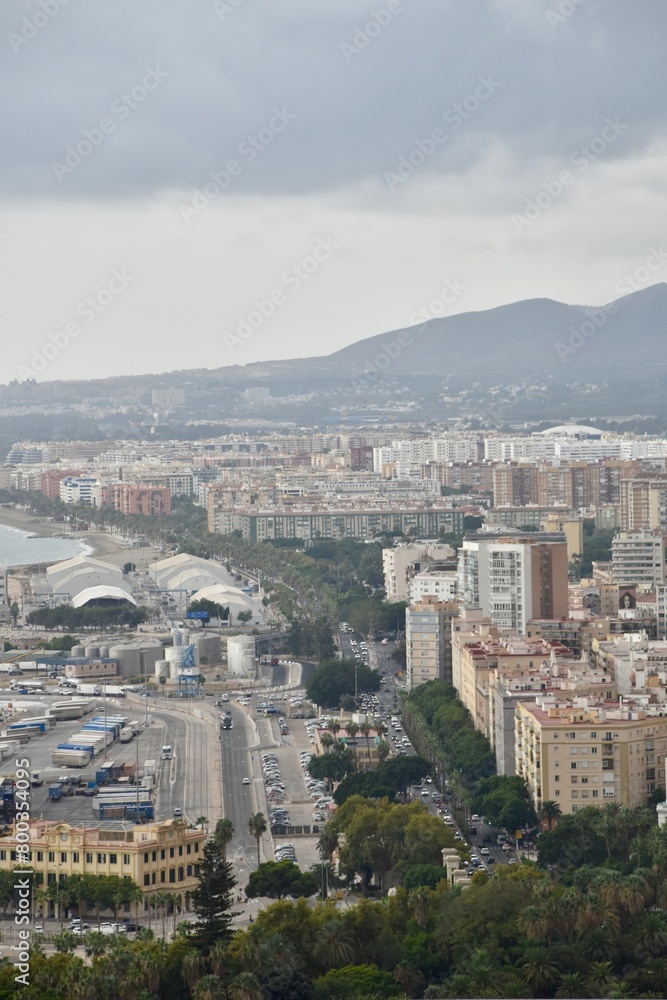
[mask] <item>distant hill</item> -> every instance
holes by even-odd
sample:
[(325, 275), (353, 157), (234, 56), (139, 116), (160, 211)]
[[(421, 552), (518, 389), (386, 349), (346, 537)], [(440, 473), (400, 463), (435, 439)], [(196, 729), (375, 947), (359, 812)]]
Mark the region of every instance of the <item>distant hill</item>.
[[(396, 355), (391, 364), (391, 374), (467, 375), (480, 378), (496, 377), (499, 382), (518, 377), (548, 374), (565, 379), (610, 376), (631, 370), (635, 373), (667, 368), (667, 284), (661, 283), (621, 298), (605, 307), (573, 306), (547, 299), (526, 300), (486, 310), (430, 320), (420, 326), (378, 335), (355, 343), (327, 357), (332, 371), (343, 368), (361, 371), (383, 352)], [(408, 342), (398, 354), (396, 346)]]

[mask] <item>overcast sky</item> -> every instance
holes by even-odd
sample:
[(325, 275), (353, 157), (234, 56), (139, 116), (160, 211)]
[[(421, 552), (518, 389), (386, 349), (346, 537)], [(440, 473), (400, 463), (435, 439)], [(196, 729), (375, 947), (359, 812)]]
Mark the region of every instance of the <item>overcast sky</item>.
[(155, 372), (329, 353), (362, 338), (419, 321), (419, 315), (448, 315), (536, 296), (594, 305), (615, 299), (626, 274), (637, 287), (667, 279), (667, 261), (652, 255), (666, 237), (665, 49), (667, 4), (660, 0), (265, 0), (1, 0), (0, 19), (3, 154), (0, 164), (0, 253), (3, 313), (1, 382), (34, 374), (39, 380)]

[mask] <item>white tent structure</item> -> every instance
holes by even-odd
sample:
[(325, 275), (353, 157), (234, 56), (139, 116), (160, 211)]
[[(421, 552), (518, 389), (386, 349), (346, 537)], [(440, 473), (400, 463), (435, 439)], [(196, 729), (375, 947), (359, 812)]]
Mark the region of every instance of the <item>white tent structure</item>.
[(76, 596), (72, 598), (72, 607), (77, 608), (89, 603), (104, 599), (107, 600), (127, 601), (136, 606), (137, 602), (129, 593), (121, 588), (112, 586), (93, 586), (80, 591)]
[(99, 586), (121, 589), (128, 598), (130, 589), (120, 568), (87, 556), (77, 556), (72, 559), (61, 562), (47, 568), (46, 572), (47, 584), (52, 593), (69, 594), (72, 599), (84, 590)]
[(149, 575), (159, 589), (168, 590), (176, 590), (180, 589), (192, 592), (218, 585), (229, 587), (229, 577), (225, 569), (218, 563), (183, 553), (152, 564), (148, 567)]
[(225, 585), (216, 585), (203, 588), (192, 595), (191, 601), (208, 600), (226, 606), (230, 606), (233, 613), (235, 610), (252, 609), (253, 605), (247, 594), (242, 593), (238, 588)]

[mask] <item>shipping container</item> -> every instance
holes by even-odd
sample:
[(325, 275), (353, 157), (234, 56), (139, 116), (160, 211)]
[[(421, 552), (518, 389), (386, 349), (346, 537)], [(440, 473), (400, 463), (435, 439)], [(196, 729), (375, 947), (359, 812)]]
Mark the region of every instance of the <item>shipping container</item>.
[(52, 764), (61, 766), (80, 767), (86, 767), (90, 762), (91, 757), (89, 750), (68, 750), (64, 749), (54, 751), (51, 758)]

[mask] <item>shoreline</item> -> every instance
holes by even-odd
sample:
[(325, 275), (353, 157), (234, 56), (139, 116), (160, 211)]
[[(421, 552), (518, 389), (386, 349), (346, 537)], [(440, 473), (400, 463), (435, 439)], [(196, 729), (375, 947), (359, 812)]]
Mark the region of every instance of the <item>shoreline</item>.
[[(101, 532), (88, 532), (67, 534), (65, 523), (51, 521), (44, 517), (36, 516), (26, 511), (21, 511), (11, 508), (0, 508), (0, 525), (28, 537), (52, 538), (56, 536), (79, 543), (83, 547), (80, 554), (90, 556), (113, 565), (121, 566), (126, 562), (132, 562), (138, 566), (144, 566), (160, 558), (161, 551), (151, 546), (135, 549), (126, 547), (118, 537)], [(26, 569), (29, 563), (7, 567), (16, 572)], [(57, 559), (43, 565), (51, 565), (62, 560)]]

